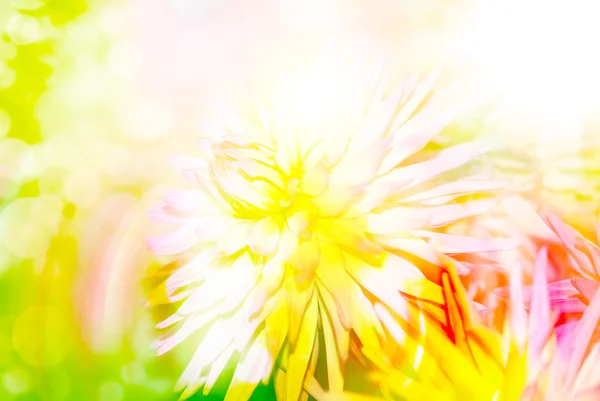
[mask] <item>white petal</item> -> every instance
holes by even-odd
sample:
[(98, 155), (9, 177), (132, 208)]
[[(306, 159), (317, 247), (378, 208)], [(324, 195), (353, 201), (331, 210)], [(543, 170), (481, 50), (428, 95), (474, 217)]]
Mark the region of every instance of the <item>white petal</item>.
[(430, 244), (439, 252), (443, 253), (452, 254), (488, 252), (505, 251), (515, 249), (520, 243), (519, 239), (507, 238), (478, 238), (446, 234), (422, 231), (416, 232), (416, 230), (413, 234), (429, 239)]
[(222, 174), (217, 177), (218, 185), (230, 196), (247, 207), (261, 209), (265, 211), (271, 210), (275, 205), (273, 200), (262, 191), (254, 184), (247, 181), (240, 176), (236, 175), (224, 175)]
[(222, 234), (217, 244), (218, 248), (222, 250), (227, 255), (232, 255), (248, 245), (249, 235), (252, 226), (252, 222), (249, 220), (236, 219), (226, 232)]
[(400, 202), (405, 203), (422, 201), (449, 195), (453, 195), (460, 196), (477, 192), (497, 190), (506, 187), (507, 181), (472, 178), (466, 178), (456, 181), (445, 183), (427, 191), (422, 191), (416, 194), (399, 200)]
[(281, 285), (283, 281), (285, 271), (283, 258), (282, 257), (283, 251), (279, 250), (278, 254), (267, 261), (262, 271), (256, 288), (254, 292), (254, 298), (253, 303), (250, 309), (250, 314), (253, 315), (262, 309), (269, 298), (274, 295), (276, 291)]
[[(411, 87), (407, 86), (403, 100), (407, 98), (407, 102), (403, 105), (392, 126), (392, 132), (396, 130), (398, 127), (406, 122), (423, 102), (427, 95), (430, 94), (438, 77), (439, 73), (435, 73), (430, 75), (418, 84), (414, 91), (410, 91)], [(416, 78), (412, 82), (416, 82)]]
[(359, 150), (344, 156), (339, 164), (334, 167), (330, 179), (333, 185), (359, 185), (367, 183), (374, 179), (378, 171), (385, 154), (389, 150), (390, 138), (385, 138), (378, 141), (368, 148)]
[(380, 213), (373, 213), (366, 216), (367, 224), (367, 231), (378, 236), (388, 236), (401, 233), (412, 230), (430, 226), (430, 217), (426, 211), (417, 209), (401, 207), (397, 207)]
[(148, 218), (153, 221), (158, 222), (172, 224), (177, 224), (181, 225), (186, 223), (193, 219), (193, 217), (190, 217), (190, 213), (185, 213), (174, 209), (170, 206), (164, 202), (160, 202), (151, 208), (147, 213)]
[(431, 116), (425, 121), (415, 118), (408, 122), (395, 132), (393, 137), (394, 141), (391, 145), (391, 149), (382, 163), (379, 172), (381, 174), (388, 172), (410, 156), (421, 150), (454, 118), (454, 112), (445, 112), (435, 116)]
[(207, 161), (203, 159), (184, 156), (178, 155), (180, 156), (173, 156), (169, 157), (169, 162), (180, 174), (184, 175), (187, 179), (192, 179), (198, 174), (206, 174), (208, 167)]
[(177, 383), (191, 383), (199, 377), (203, 369), (211, 364), (232, 342), (235, 336), (235, 327), (233, 319), (219, 321), (215, 322), (210, 328)]
[(234, 347), (230, 345), (223, 352), (210, 366), (210, 370), (206, 378), (205, 386), (203, 390), (203, 394), (207, 395), (213, 387), (232, 355), (234, 351)]
[(365, 190), (366, 196), (355, 204), (351, 210), (353, 214), (367, 213), (384, 203), (387, 199), (401, 195), (401, 191), (406, 190), (422, 183), (426, 182), (440, 174), (465, 164), (478, 155), (484, 153), (486, 149), (479, 144), (473, 143), (468, 143), (455, 146), (441, 151), (434, 157), (427, 161), (410, 165), (393, 170), (377, 179)]
[(329, 184), (329, 163), (326, 157), (322, 157), (324, 158), (313, 166), (308, 166), (299, 183), (298, 188), (310, 196), (319, 196), (326, 190)]
[(168, 292), (171, 292), (177, 289), (205, 279), (215, 272), (215, 269), (210, 267), (212, 262), (214, 261), (212, 252), (207, 251), (203, 251), (188, 263), (173, 272), (166, 281), (166, 287)]
[(251, 250), (258, 255), (269, 256), (275, 253), (278, 247), (281, 230), (274, 218), (270, 217), (266, 217), (253, 224), (248, 233), (248, 238), (247, 242)]
[[(365, 117), (358, 132), (352, 137), (349, 151), (355, 152), (371, 148), (374, 142), (385, 136), (391, 127), (393, 118), (400, 103), (400, 100), (404, 92), (404, 87), (401, 85), (382, 101), (374, 105)], [(379, 98), (374, 101), (379, 102)]]
[(255, 284), (258, 277), (255, 265), (252, 262), (246, 253), (235, 260), (231, 266), (222, 268), (222, 270), (214, 274), (207, 279), (199, 286), (195, 288), (194, 292), (181, 306), (178, 311), (179, 314), (187, 314), (194, 313), (221, 301), (226, 300), (224, 307), (228, 309), (240, 304), (244, 298)]
[(209, 199), (203, 191), (199, 190), (180, 190), (176, 191), (170, 191), (163, 199), (165, 203), (179, 210), (186, 211), (192, 211), (208, 207), (213, 207)]
[(265, 335), (262, 333), (249, 348), (247, 353), (243, 357), (236, 369), (224, 401), (243, 401), (248, 399), (258, 384), (262, 379), (266, 372), (271, 372), (274, 361), (274, 357), (269, 354), (266, 345)]
[(148, 246), (156, 255), (177, 254), (185, 251), (195, 245), (198, 240), (195, 232), (196, 228), (196, 223), (187, 223), (171, 233), (159, 236), (151, 237), (147, 239)]
[(429, 222), (430, 226), (435, 228), (444, 226), (454, 222), (465, 218), (482, 214), (488, 212), (498, 203), (498, 199), (484, 199), (486, 200), (481, 200), (427, 208), (424, 211), (430, 215)]
[(315, 201), (316, 204), (322, 217), (329, 217), (341, 214), (353, 203), (361, 196), (364, 186), (336, 186), (332, 185), (320, 196)]
[(401, 316), (407, 316), (408, 311), (406, 302), (396, 289), (394, 289), (392, 283), (387, 282), (381, 274), (379, 270), (368, 265), (348, 255), (346, 266), (347, 270), (361, 286), (367, 290)]
[(378, 243), (390, 248), (399, 250), (416, 256), (426, 261), (435, 265), (440, 265), (440, 261), (432, 246), (425, 241), (419, 238), (378, 238)]
[(405, 332), (395, 320), (387, 309), (381, 304), (378, 303), (374, 305), (374, 309), (377, 316), (382, 323), (398, 344), (404, 344), (407, 337)]
[(181, 327), (178, 328), (176, 332), (172, 335), (163, 339), (156, 341), (153, 345), (157, 350), (157, 355), (161, 355), (169, 351), (186, 339), (194, 333), (217, 318), (218, 312), (215, 308), (214, 310), (209, 310), (204, 313), (189, 317), (185, 320)]
[(183, 320), (184, 319), (181, 315), (174, 314), (169, 317), (156, 325), (157, 330), (158, 329), (164, 329), (173, 325)]

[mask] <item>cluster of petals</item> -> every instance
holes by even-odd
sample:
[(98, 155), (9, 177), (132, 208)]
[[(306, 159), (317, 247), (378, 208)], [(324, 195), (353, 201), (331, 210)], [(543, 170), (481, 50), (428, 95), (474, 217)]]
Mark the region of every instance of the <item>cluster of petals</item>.
[[(483, 176), (468, 165), (486, 150), (480, 143), (464, 143), (436, 150), (429, 145), (453, 117), (434, 88), (435, 77), (420, 80), (412, 78), (395, 87), (381, 79), (381, 71), (357, 67), (349, 80), (355, 87), (342, 93), (332, 90), (331, 105), (347, 105), (345, 113), (328, 113), (297, 102), (255, 100), (253, 115), (243, 118), (228, 110), (220, 113), (221, 123), (199, 142), (198, 156), (177, 156), (172, 163), (189, 180), (188, 188), (170, 191), (150, 213), (152, 219), (172, 226), (168, 233), (148, 239), (149, 248), (157, 255), (169, 255), (173, 262), (156, 273), (162, 280), (149, 296), (149, 306), (170, 305), (171, 314), (156, 326), (166, 333), (154, 344), (160, 355), (191, 341), (193, 351), (176, 387), (185, 399), (198, 391), (208, 394), (232, 363), (234, 370), (225, 400), (249, 400), (258, 385), (273, 383), (277, 399), (295, 401), (312, 397), (318, 400), (502, 400), (537, 399), (553, 391), (581, 399), (594, 384), (593, 375), (581, 376), (597, 358), (594, 343), (600, 305), (598, 286), (600, 250), (552, 214), (538, 212), (520, 197), (499, 201), (489, 194), (502, 189), (506, 183)], [(359, 390), (346, 376), (354, 368), (370, 390)], [(327, 87), (315, 86), (315, 95), (326, 96)]]

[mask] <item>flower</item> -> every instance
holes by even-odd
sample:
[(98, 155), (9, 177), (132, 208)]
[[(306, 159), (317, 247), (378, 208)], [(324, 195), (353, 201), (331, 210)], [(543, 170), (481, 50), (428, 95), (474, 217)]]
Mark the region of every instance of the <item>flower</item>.
[(567, 347), (554, 355), (525, 390), (523, 400), (546, 400), (567, 399), (577, 401), (589, 401), (598, 399), (600, 395), (600, 377), (597, 367), (600, 362), (600, 345), (594, 333), (597, 329), (600, 319), (600, 292), (596, 292), (588, 307), (576, 323)]
[[(527, 383), (520, 400), (553, 400), (557, 399), (584, 400), (597, 399), (600, 394), (600, 376), (595, 371), (600, 353), (598, 324), (600, 320), (600, 292), (596, 291), (598, 287), (597, 274), (598, 248), (552, 213), (541, 211), (540, 215), (562, 244), (564, 249), (544, 245), (538, 250), (532, 272), (533, 285), (524, 287), (520, 262), (513, 266), (507, 298), (509, 306), (505, 318), (520, 349), (525, 349), (527, 358)], [(548, 283), (549, 274), (572, 277)]]
[[(523, 287), (523, 279), (528, 275), (517, 262), (510, 270), (508, 294), (508, 306), (504, 312), (504, 329), (500, 331), (482, 325), (467, 300), (466, 293), (456, 274), (455, 261), (442, 257), (447, 263), (442, 286), (446, 298), (445, 307), (450, 324), (450, 333), (443, 333), (434, 325), (425, 326), (421, 331), (410, 336), (404, 324), (388, 314), (381, 315), (382, 325), (394, 336), (402, 336), (404, 359), (413, 363), (410, 367), (373, 353), (368, 356), (376, 365), (375, 378), (383, 392), (390, 394), (386, 399), (419, 400), (423, 399), (458, 400), (511, 400), (536, 401), (564, 399), (583, 401), (598, 399), (600, 392), (600, 376), (597, 372), (600, 354), (597, 332), (600, 319), (600, 292), (592, 293), (587, 307), (570, 332), (570, 338), (559, 347), (560, 333), (554, 326), (562, 311), (552, 298), (557, 292), (548, 281), (548, 248), (542, 247), (537, 254), (531, 273), (533, 284), (529, 287)], [(553, 227), (561, 223), (554, 221)], [(560, 233), (565, 234), (563, 226)]]
[[(523, 274), (523, 283), (527, 285), (532, 284), (534, 268), (539, 251), (543, 248), (547, 249), (549, 256), (546, 266), (548, 281), (557, 281), (569, 276), (568, 270), (563, 266), (564, 256), (563, 247), (555, 233), (551, 230), (540, 216), (533, 202), (522, 196), (511, 195), (501, 199), (496, 208), (488, 213), (461, 221), (447, 228), (445, 232), (468, 236), (499, 237), (507, 237), (519, 240), (519, 246), (504, 252), (469, 254), (457, 258), (462, 264), (467, 266), (466, 275), (461, 276), (469, 298), (480, 304), (480, 308), (491, 318), (494, 314), (494, 309), (502, 305), (502, 299), (508, 296), (508, 284), (510, 273), (518, 263)], [(503, 318), (495, 322), (502, 326)]]
[(561, 242), (564, 256), (561, 261), (563, 268), (569, 272), (568, 278), (550, 283), (550, 295), (553, 308), (562, 315), (557, 328), (562, 341), (568, 346), (572, 339), (571, 337), (578, 321), (591, 302), (600, 285), (600, 247), (584, 237), (573, 228), (566, 224), (557, 216), (551, 213), (543, 213), (542, 217)]
[(422, 314), (420, 331), (411, 330), (401, 321), (391, 315), (387, 309), (377, 305), (384, 328), (403, 345), (400, 357), (392, 359), (385, 355), (370, 352), (368, 356), (375, 365), (375, 377), (387, 399), (410, 400), (434, 399), (439, 400), (519, 400), (526, 383), (528, 372), (524, 338), (518, 336), (523, 329), (523, 306), (517, 294), (521, 289), (518, 281), (512, 280), (511, 292), (516, 295), (507, 320), (507, 329), (501, 333), (482, 324), (467, 297), (466, 292), (457, 274), (457, 262), (442, 256), (446, 266), (442, 273), (442, 286), (445, 302), (443, 307), (448, 319), (447, 329), (442, 330)]
[(418, 296), (440, 298), (440, 287), (425, 279), (438, 277), (438, 252), (452, 254), (500, 249), (515, 246), (511, 240), (477, 239), (440, 233), (436, 230), (456, 220), (488, 211), (496, 201), (488, 199), (469, 200), (471, 194), (499, 188), (504, 184), (475, 175), (450, 181), (443, 179), (445, 173), (464, 165), (484, 151), (478, 143), (465, 143), (431, 154), (421, 150), (451, 120), (452, 112), (440, 111), (440, 95), (431, 95), (434, 79), (430, 77), (418, 84), (415, 78), (386, 93), (384, 80), (372, 87), (361, 84), (367, 74), (363, 71), (340, 84), (343, 69), (334, 69), (325, 79), (314, 78), (282, 82), (284, 95), (271, 101), (271, 108), (257, 100), (259, 126), (227, 113), (224, 132), (201, 140), (202, 158), (180, 157), (174, 162), (195, 188), (170, 192), (151, 214), (157, 220), (178, 225), (174, 232), (149, 239), (149, 247), (157, 254), (176, 254), (191, 260), (173, 272), (156, 292), (149, 303), (182, 302), (175, 313), (157, 327), (174, 327), (174, 331), (156, 343), (159, 355), (167, 352), (197, 331), (203, 336), (179, 382), (186, 397), (202, 387), (208, 393), (230, 359), (239, 358), (226, 399), (247, 399), (259, 382), (267, 382), (277, 367), (276, 387), (283, 399), (294, 400), (304, 395), (305, 381), (314, 376), (319, 346), (318, 327), (325, 333), (324, 346), (329, 372), (342, 371), (352, 342), (359, 342), (363, 349), (377, 349), (385, 337), (374, 303), (378, 303), (401, 316), (408, 307), (405, 297), (418, 289)]
[[(570, 336), (578, 321), (582, 316), (596, 291), (600, 286), (600, 248), (584, 237), (572, 227), (568, 225), (555, 214), (545, 211), (539, 211), (540, 218), (552, 235), (544, 238), (530, 236), (528, 248), (522, 247), (520, 251), (520, 265), (525, 265), (525, 279), (531, 276), (528, 265), (531, 254), (535, 255), (536, 264), (543, 263), (548, 279), (551, 308), (559, 317), (556, 322), (556, 334), (559, 345), (568, 344), (572, 341)], [(533, 290), (531, 286), (525, 286), (523, 294), (526, 308), (529, 309), (533, 298)], [(497, 295), (506, 298), (508, 294), (507, 288), (498, 288), (493, 292)], [(497, 311), (490, 310), (491, 314), (495, 315)]]
[[(528, 357), (537, 362), (536, 369), (531, 376), (523, 395), (522, 400), (545, 400), (566, 399), (578, 401), (596, 400), (600, 395), (600, 376), (597, 372), (600, 354), (600, 344), (598, 340), (598, 325), (600, 321), (600, 292), (594, 291), (590, 293), (583, 289), (589, 298), (578, 320), (557, 327), (552, 335), (553, 339), (560, 346), (544, 356), (541, 352), (541, 347), (529, 351)], [(551, 332), (551, 326), (554, 322), (551, 316), (558, 316), (565, 313), (564, 308), (560, 303), (566, 301), (559, 298), (557, 307), (557, 294), (564, 293), (562, 284), (558, 289), (552, 285), (539, 286), (534, 286), (529, 295), (531, 304), (529, 314), (530, 324), (529, 343), (539, 344), (543, 335)], [(538, 274), (545, 274), (546, 255), (541, 252), (537, 265)], [(555, 216), (548, 216), (554, 229), (560, 223)], [(561, 227), (559, 235), (564, 238), (565, 231)], [(579, 241), (578, 246), (583, 244)]]

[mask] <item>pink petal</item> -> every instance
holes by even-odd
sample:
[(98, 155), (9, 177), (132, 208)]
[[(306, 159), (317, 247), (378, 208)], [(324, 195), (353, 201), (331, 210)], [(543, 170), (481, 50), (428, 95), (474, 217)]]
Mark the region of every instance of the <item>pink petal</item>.
[(509, 285), (510, 297), (510, 321), (513, 334), (519, 346), (523, 347), (526, 341), (527, 335), (527, 317), (523, 301), (522, 280), (522, 271), (521, 266), (518, 262), (510, 271), (510, 280)]
[(550, 306), (552, 310), (557, 311), (562, 314), (573, 314), (582, 313), (586, 310), (587, 306), (581, 299), (577, 298), (569, 298), (565, 299), (551, 300)]
[(571, 350), (573, 343), (573, 337), (574, 331), (579, 321), (571, 321), (557, 326), (555, 329), (555, 333), (558, 345), (563, 358), (568, 359), (570, 356)]
[(582, 295), (589, 301), (593, 298), (594, 295), (600, 287), (600, 283), (593, 280), (583, 279), (572, 279), (571, 281), (573, 285), (579, 292)]
[(575, 243), (577, 239), (577, 235), (575, 231), (561, 220), (559, 217), (552, 213), (546, 211), (540, 210), (539, 213), (542, 218), (546, 223), (558, 236), (561, 240), (566, 246), (570, 246)]
[(548, 285), (546, 273), (548, 266), (547, 248), (543, 247), (539, 252), (537, 256), (534, 268), (534, 278), (529, 325), (529, 331), (530, 335), (529, 342), (529, 350), (532, 355), (538, 355), (541, 351), (544, 344), (551, 331), (553, 325), (550, 320), (550, 305)]
[(582, 251), (582, 247), (587, 250), (589, 254), (590, 249), (587, 245), (588, 241), (583, 238), (578, 232), (568, 225), (563, 222), (559, 217), (551, 213), (541, 211), (540, 214), (544, 220), (557, 235), (565, 247), (567, 247), (571, 254), (570, 257), (574, 267), (578, 270), (587, 270), (586, 274), (594, 274), (595, 270), (588, 256)]
[(591, 301), (586, 311), (576, 327), (573, 336), (573, 347), (568, 367), (568, 372), (567, 385), (572, 384), (582, 364), (591, 340), (600, 319), (600, 291), (597, 291)]

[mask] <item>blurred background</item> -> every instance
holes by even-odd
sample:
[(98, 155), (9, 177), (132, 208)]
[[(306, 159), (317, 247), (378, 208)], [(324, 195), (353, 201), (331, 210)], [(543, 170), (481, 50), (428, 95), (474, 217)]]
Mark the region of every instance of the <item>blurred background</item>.
[[(591, 232), (600, 201), (600, 94), (600, 59), (596, 49), (600, 31), (600, 9), (596, 1), (472, 0), (254, 0), (0, 0), (0, 342), (0, 400), (101, 400), (177, 400), (172, 388), (187, 359), (185, 350), (158, 359), (149, 345), (155, 339), (154, 320), (144, 306), (143, 278), (148, 268), (164, 263), (148, 253), (143, 239), (157, 230), (146, 219), (145, 210), (178, 181), (167, 162), (168, 155), (192, 150), (210, 106), (216, 99), (236, 103), (249, 84), (254, 88), (279, 72), (293, 69), (324, 47), (356, 51), (366, 46), (374, 53), (383, 54), (398, 76), (441, 69), (444, 83), (452, 84), (460, 117), (439, 137), (440, 147), (477, 137), (495, 146), (487, 161), (497, 175), (509, 177), (512, 187), (555, 209), (584, 232)], [(259, 389), (255, 399), (268, 399), (270, 388)], [(218, 388), (212, 396), (192, 399), (222, 399)]]

